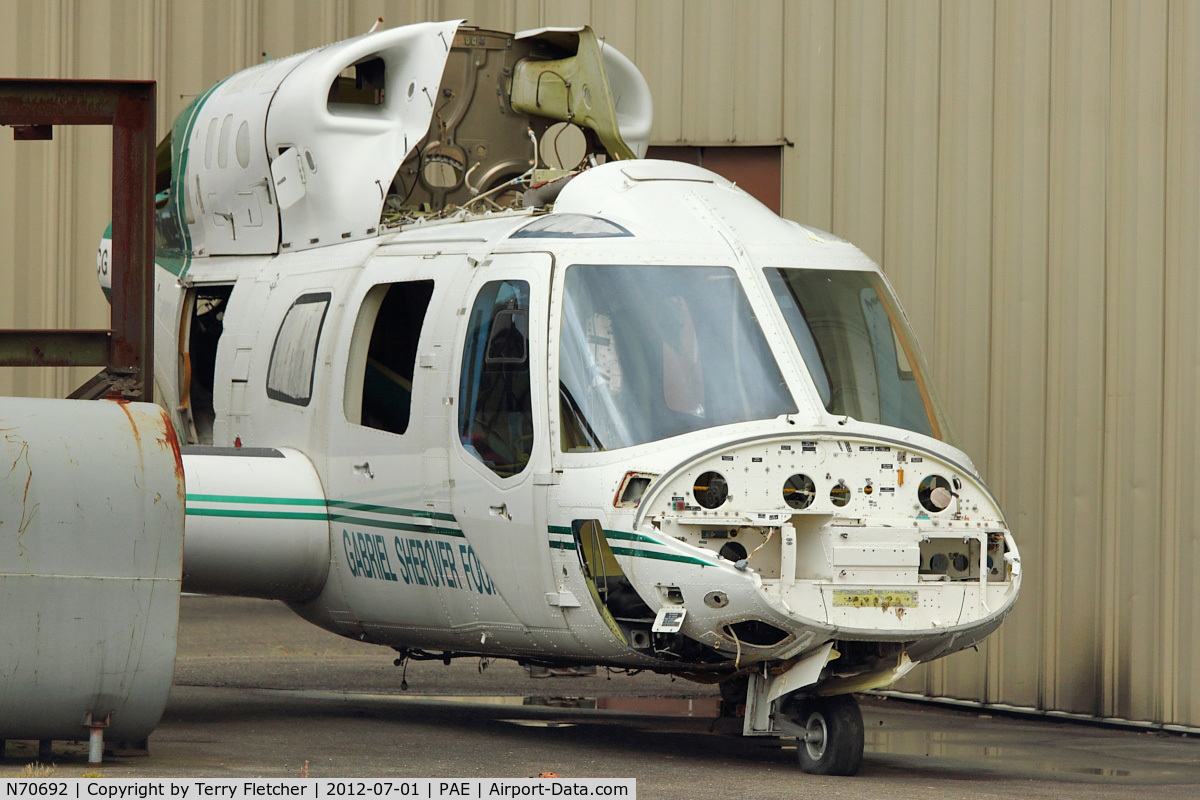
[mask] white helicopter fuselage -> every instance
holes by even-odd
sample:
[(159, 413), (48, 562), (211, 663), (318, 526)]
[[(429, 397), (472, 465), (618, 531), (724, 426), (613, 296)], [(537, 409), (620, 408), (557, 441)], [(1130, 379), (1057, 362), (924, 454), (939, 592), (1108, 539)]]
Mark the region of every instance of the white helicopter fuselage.
[[(969, 646), (998, 626), (1017, 592), (1016, 550), (998, 508), (963, 452), (927, 435), (828, 413), (763, 272), (774, 268), (881, 273), (856, 247), (778, 218), (742, 191), (711, 173), (687, 165), (645, 161), (606, 164), (574, 178), (549, 215), (518, 211), (418, 225), (379, 238), (268, 258), (220, 257), (194, 259), (184, 281), (160, 268), (158, 364), (174, 365), (185, 311), (188, 288), (232, 284), (215, 361), (213, 446), (283, 448), (305, 454), (296, 482), (310, 469), (318, 479), (304, 496), (229, 479), (246, 490), (209, 491), (216, 477), (201, 470), (210, 460), (187, 449), (189, 526), (291, 524), (327, 522), (329, 573), (318, 594), (292, 606), (308, 619), (339, 633), (395, 647), (518, 658), (537, 662), (603, 664), (716, 674), (762, 662), (780, 663), (831, 641), (888, 642), (898, 649), (873, 679), (893, 679), (902, 649), (907, 665)], [(567, 275), (584, 265), (697, 272), (697, 281), (723, 271), (735, 276), (779, 370), (791, 408), (778, 416), (710, 427), (615, 449), (563, 448), (560, 360)], [(476, 296), (499, 281), (528, 284), (527, 354), (532, 418), (526, 460), (514, 475), (499, 475), (461, 435), (460, 412), (470, 393), (462, 378)], [(432, 288), (420, 322), (407, 427), (402, 434), (365, 424), (352, 408), (363, 392), (358, 365), (371, 330), (362, 313), (381, 290), (396, 283)], [(596, 596), (605, 557), (614, 560), (650, 613), (629, 617), (605, 608)], [(518, 235), (532, 221), (584, 215), (614, 223), (628, 233), (614, 236)], [(281, 347), (291, 347), (312, 381), (304, 403), (268, 390)], [(706, 383), (733, 394), (761, 392), (735, 364), (692, 356), (691, 369), (721, 370)], [(288, 313), (314, 296), (322, 307), (315, 338), (286, 343)], [(923, 479), (936, 473), (959, 488), (941, 512), (923, 508), (917, 495)], [(713, 471), (723, 476), (729, 496), (715, 508), (704, 508), (695, 497), (698, 477)], [(793, 475), (810, 475), (815, 488), (809, 506), (798, 510), (786, 502), (785, 483)], [(926, 569), (938, 549), (973, 560), (955, 576)], [(577, 530), (594, 521), (611, 554), (589, 564), (579, 548), (602, 546)], [(637, 503), (620, 502), (628, 474), (655, 476)], [(676, 634), (650, 630), (663, 609), (687, 611)], [(159, 369), (161, 394), (179, 397), (173, 369)], [(719, 556), (722, 546), (737, 542), (745, 560)], [(734, 320), (693, 320), (692, 327), (734, 325)], [(663, 343), (647, 339), (639, 345), (652, 352)]]
[(403, 658), (504, 657), (541, 666), (600, 665), (653, 670), (747, 689), (746, 733), (800, 735), (800, 764), (810, 771), (853, 775), (863, 754), (861, 717), (848, 692), (891, 684), (915, 665), (969, 647), (996, 629), (1019, 593), (1021, 560), (998, 505), (953, 437), (903, 313), (879, 267), (849, 242), (780, 218), (726, 179), (691, 165), (644, 159), (652, 117), (648, 86), (631, 62), (586, 28), (507, 33), (464, 28), (452, 20), (381, 31), (245, 70), (207, 91), (182, 113), (158, 151), (155, 388), (183, 440), (187, 493), (184, 590), (275, 598), (329, 631), (395, 648)]

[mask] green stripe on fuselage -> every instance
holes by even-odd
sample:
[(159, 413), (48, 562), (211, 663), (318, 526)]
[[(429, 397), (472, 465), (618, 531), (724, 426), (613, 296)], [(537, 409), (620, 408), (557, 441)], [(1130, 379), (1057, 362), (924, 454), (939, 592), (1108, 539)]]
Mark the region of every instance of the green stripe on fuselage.
[[(621, 555), (705, 566), (712, 566), (711, 562), (690, 556), (666, 552), (662, 552), (636, 548), (615, 546), (609, 545), (614, 555)], [(605, 538), (609, 540), (617, 540), (661, 545), (661, 543), (651, 537), (631, 532), (615, 531), (604, 529)], [(574, 541), (567, 542), (551, 540), (550, 547), (556, 549), (573, 550), (577, 549)], [(549, 533), (574, 536), (571, 528), (560, 526), (548, 526)]]
[[(208, 502), (244, 505), (319, 506), (347, 511), (361, 511), (431, 520), (435, 524), (425, 524), (368, 518), (331, 510), (316, 512), (214, 508), (187, 506), (186, 515), (264, 519), (329, 521), (376, 528), (465, 538), (463, 530), (435, 525), (439, 521), (457, 523), (457, 519), (451, 514), (340, 500), (322, 500), (314, 498), (298, 498), (197, 494), (188, 494), (187, 499), (191, 503)], [(711, 567), (710, 562), (690, 556), (636, 548), (613, 546), (612, 553), (620, 555)], [(619, 540), (657, 543), (653, 539), (640, 534), (605, 530), (606, 538)], [(549, 540), (549, 548), (576, 551), (575, 541)], [(572, 535), (571, 529), (560, 526), (548, 526), (548, 532), (561, 535)]]
[(712, 562), (707, 561), (693, 557), (671, 553), (619, 547), (610, 548), (614, 554), (668, 561), (703, 566), (713, 566)]
[(380, 520), (358, 517), (330, 512), (327, 517), (332, 521), (348, 523), (353, 525), (403, 531), (442, 535), (461, 538), (465, 538), (465, 534), (457, 528), (444, 528), (428, 525), (401, 522), (390, 520)]
[[(325, 520), (377, 528), (464, 537), (461, 530), (435, 524), (439, 522), (457, 523), (456, 518), (450, 514), (339, 500), (328, 500), (313, 498), (303, 498), (199, 494), (188, 494), (188, 503), (219, 503), (235, 505), (294, 506), (319, 506), (326, 510), (322, 513), (200, 507), (188, 505), (186, 515), (292, 520)], [(342, 510), (360, 511), (430, 520), (432, 524), (377, 519), (338, 512)]]
[(331, 507), (335, 507), (350, 510), (367, 511), (386, 514), (410, 516), (441, 521), (457, 522), (456, 518), (451, 514), (418, 510), (341, 500), (330, 500), (326, 503)]
[(326, 513), (309, 512), (262, 511), (243, 509), (188, 508), (186, 512), (188, 516), (205, 516), (289, 520), (328, 521), (329, 517)]
[(215, 502), (245, 504), (284, 505), (309, 505), (326, 506), (327, 502), (321, 498), (292, 498), (200, 494), (187, 494), (186, 499), (190, 502)]
[[(607, 539), (622, 540), (640, 542), (651, 544), (661, 545), (662, 543), (651, 537), (631, 532), (616, 531), (605, 529), (604, 534)], [(573, 536), (573, 532), (570, 527), (556, 526), (547, 526), (550, 533)]]

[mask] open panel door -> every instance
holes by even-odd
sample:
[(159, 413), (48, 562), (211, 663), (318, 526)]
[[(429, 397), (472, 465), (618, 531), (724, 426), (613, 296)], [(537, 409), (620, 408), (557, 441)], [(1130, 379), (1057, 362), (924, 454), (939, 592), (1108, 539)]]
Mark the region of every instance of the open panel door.
[(233, 288), (232, 284), (196, 285), (187, 291), (180, 320), (181, 331), (178, 340), (179, 393), (176, 409), (183, 424), (187, 444), (213, 444), (215, 370), (218, 346), (224, 330), (224, 316)]

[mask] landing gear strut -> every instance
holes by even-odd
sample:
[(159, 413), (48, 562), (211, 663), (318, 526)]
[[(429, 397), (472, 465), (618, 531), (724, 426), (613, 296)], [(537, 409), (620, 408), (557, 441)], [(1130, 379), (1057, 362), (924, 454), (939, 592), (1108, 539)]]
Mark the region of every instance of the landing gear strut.
[(737, 716), (739, 707), (744, 708), (747, 704), (749, 684), (749, 676), (742, 676), (720, 683), (719, 688), (722, 700), (721, 716)]
[(860, 710), (854, 695), (845, 694), (826, 697), (812, 697), (800, 703), (792, 721), (803, 730), (803, 735), (798, 737), (797, 748), (799, 763), (804, 772), (825, 775), (851, 776), (857, 773), (861, 765), (864, 745), (864, 728)]

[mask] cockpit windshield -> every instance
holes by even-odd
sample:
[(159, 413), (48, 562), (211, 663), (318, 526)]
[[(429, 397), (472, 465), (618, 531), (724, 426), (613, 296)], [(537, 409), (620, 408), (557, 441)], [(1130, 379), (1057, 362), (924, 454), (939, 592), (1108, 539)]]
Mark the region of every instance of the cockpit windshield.
[(925, 365), (909, 328), (881, 277), (873, 271), (769, 268), (764, 272), (827, 411), (836, 415), (901, 428), (948, 441), (952, 436), (946, 419), (927, 382)]
[(772, 418), (798, 411), (734, 270), (726, 267), (613, 265), (572, 265), (566, 272), (562, 316), (559, 373), (561, 445), (564, 452), (591, 452), (617, 449), (723, 425)]

